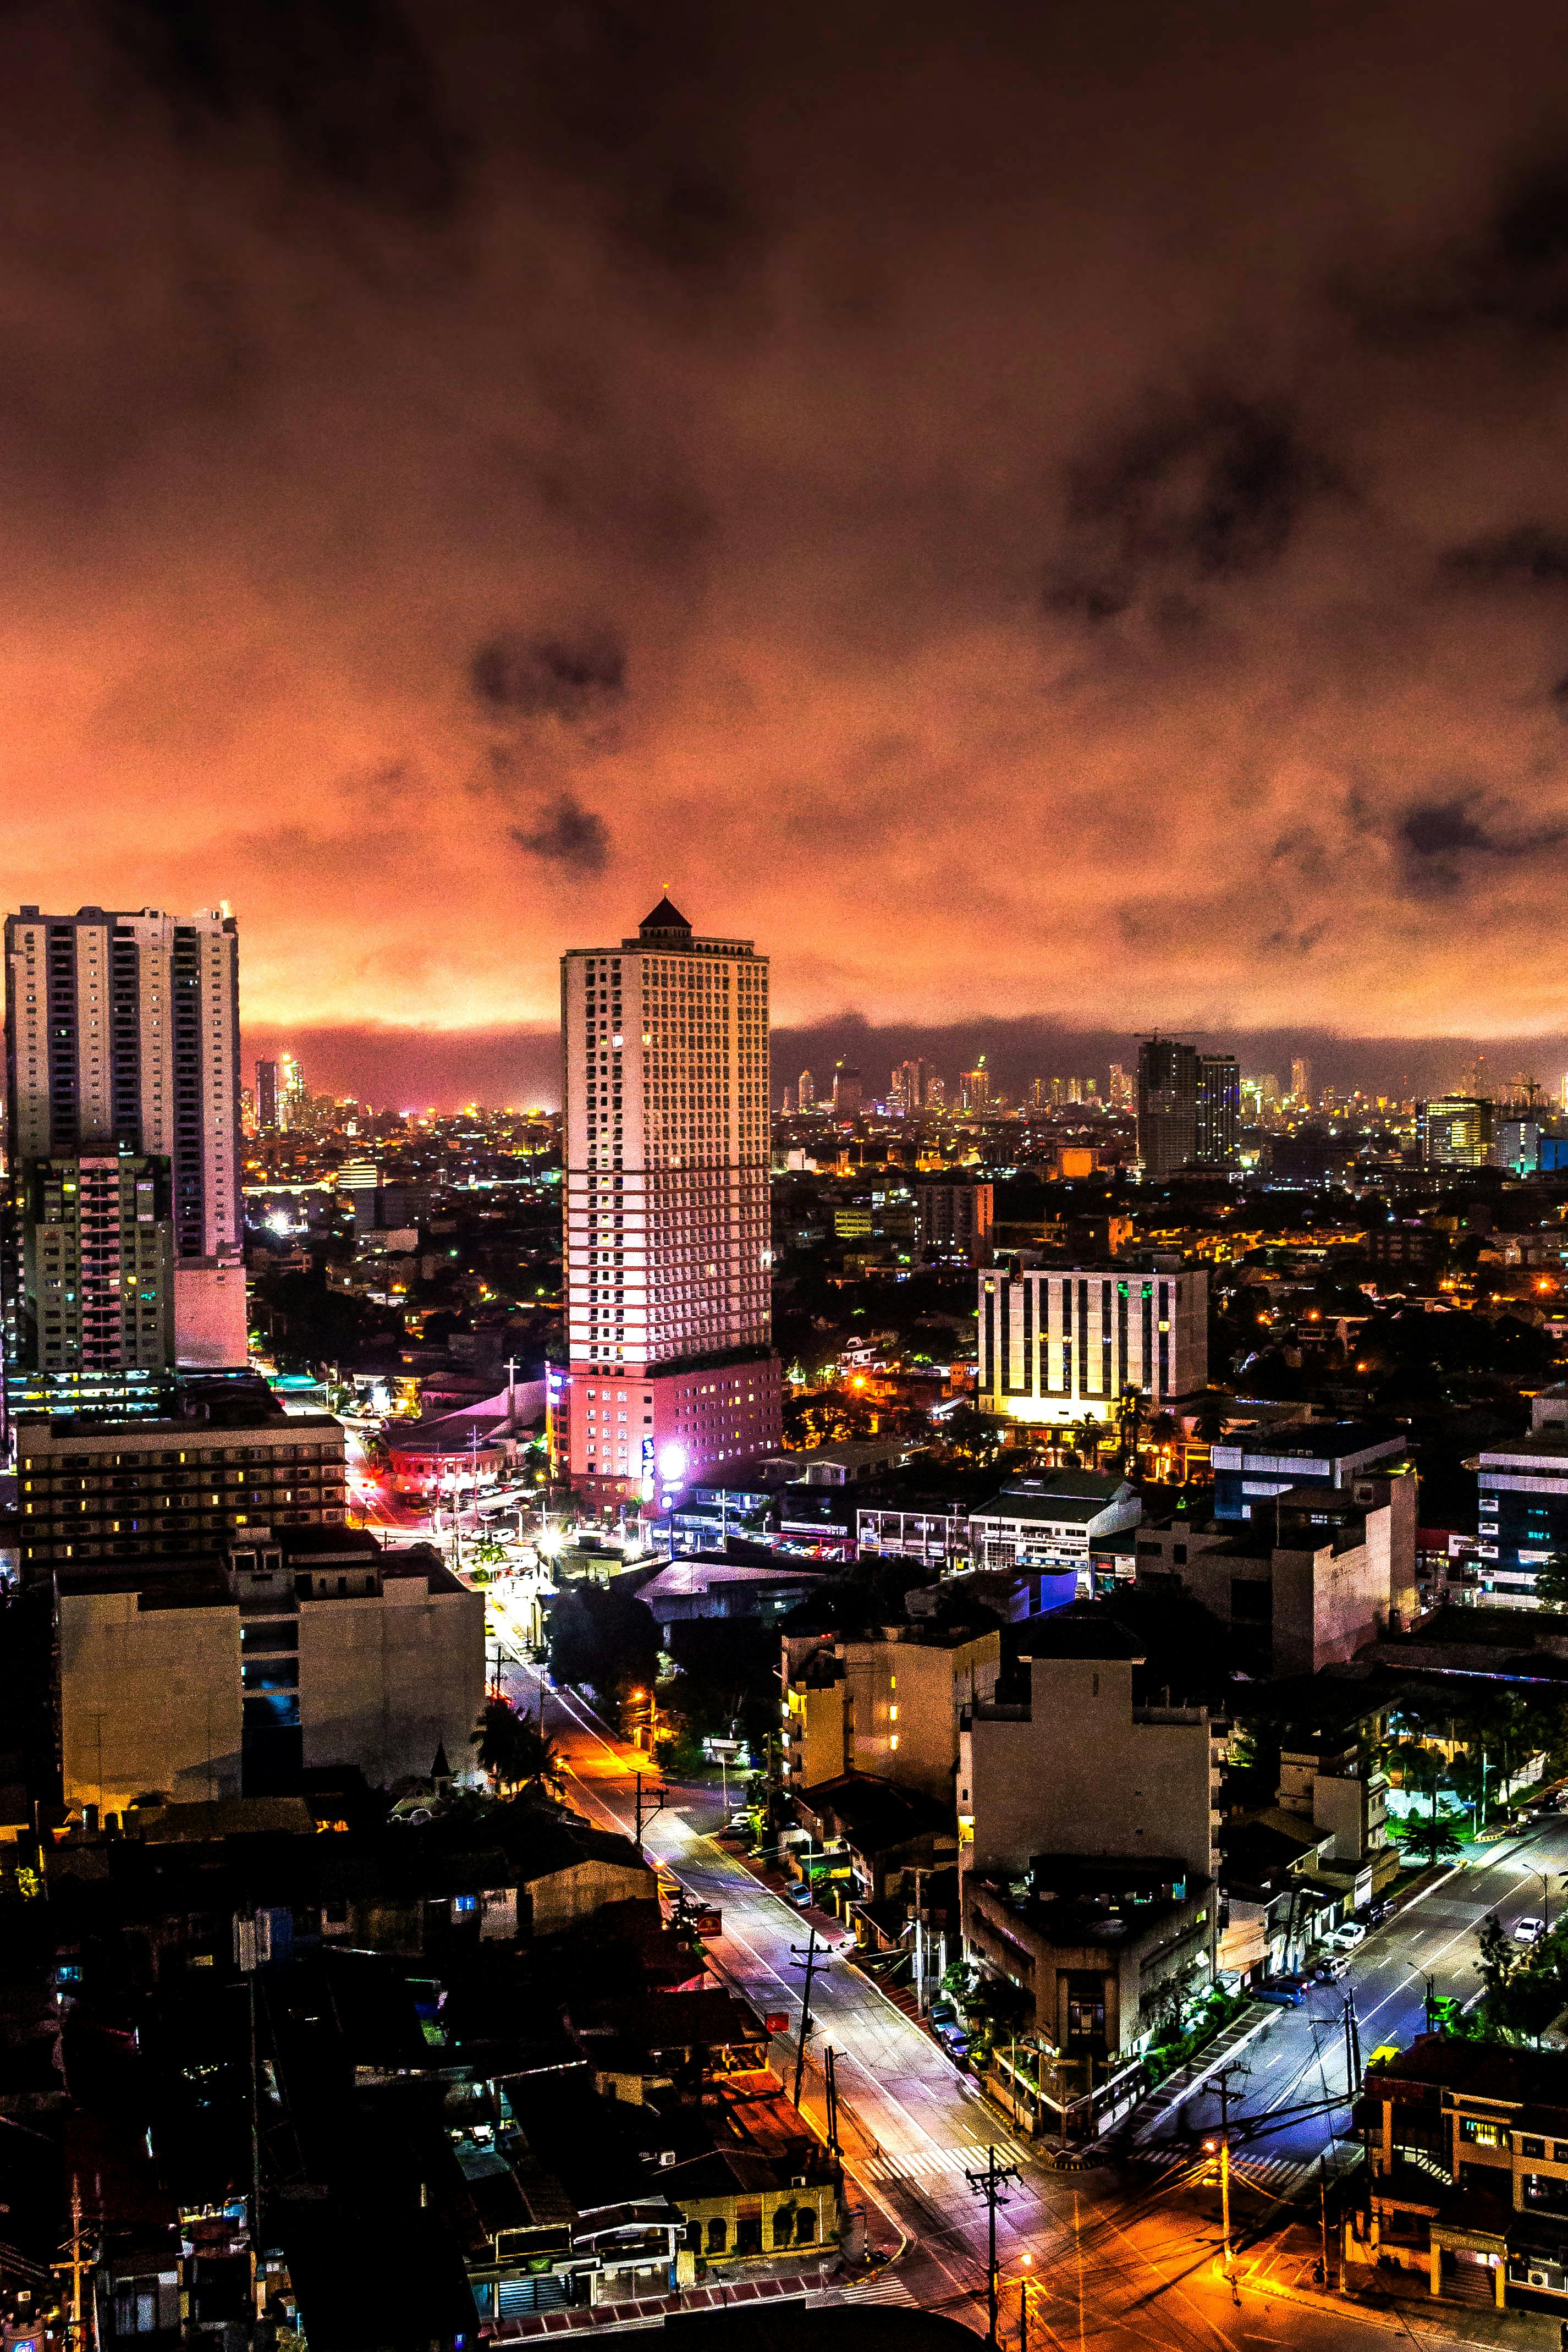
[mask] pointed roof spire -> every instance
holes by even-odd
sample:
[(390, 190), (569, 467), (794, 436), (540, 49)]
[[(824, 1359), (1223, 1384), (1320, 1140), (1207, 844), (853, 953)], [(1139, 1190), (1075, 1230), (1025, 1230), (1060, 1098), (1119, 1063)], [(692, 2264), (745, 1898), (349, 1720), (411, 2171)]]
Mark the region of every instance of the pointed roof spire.
[(692, 927), (688, 919), (673, 905), (666, 892), (653, 910), (643, 919), (640, 929), (642, 934), (678, 932), (690, 935)]

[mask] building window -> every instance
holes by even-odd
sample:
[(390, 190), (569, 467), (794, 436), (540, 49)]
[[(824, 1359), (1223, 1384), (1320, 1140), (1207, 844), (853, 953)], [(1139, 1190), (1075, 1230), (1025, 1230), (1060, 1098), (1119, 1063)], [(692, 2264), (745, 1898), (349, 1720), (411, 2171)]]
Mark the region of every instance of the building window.
[(722, 2253), (726, 2251), (727, 2242), (727, 2225), (722, 2217), (715, 2217), (709, 2220), (707, 2227), (707, 2250), (710, 2254)]

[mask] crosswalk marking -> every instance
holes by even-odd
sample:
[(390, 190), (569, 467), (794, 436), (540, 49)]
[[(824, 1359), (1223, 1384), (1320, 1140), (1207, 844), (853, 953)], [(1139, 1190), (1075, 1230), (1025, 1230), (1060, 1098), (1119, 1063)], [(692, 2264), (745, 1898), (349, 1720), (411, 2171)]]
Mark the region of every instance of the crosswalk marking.
[(869, 2159), (862, 2168), (873, 2178), (890, 2180), (904, 2179), (961, 2179), (967, 2172), (985, 2169), (988, 2146), (994, 2144), (999, 2163), (1015, 2166), (1027, 2161), (1027, 2152), (1008, 2141), (999, 2139), (994, 2143), (894, 2154), (883, 2151)]
[(842, 2301), (849, 2303), (908, 2307), (915, 2307), (916, 2298), (902, 2280), (891, 2278), (860, 2284), (848, 2285), (841, 2290)]

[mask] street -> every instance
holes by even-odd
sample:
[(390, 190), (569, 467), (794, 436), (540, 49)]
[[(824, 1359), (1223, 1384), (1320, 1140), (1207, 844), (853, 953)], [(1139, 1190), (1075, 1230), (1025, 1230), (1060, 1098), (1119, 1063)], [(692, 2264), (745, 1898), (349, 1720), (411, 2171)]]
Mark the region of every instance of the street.
[[(985, 2333), (988, 2211), (966, 2176), (985, 2168), (988, 2148), (1017, 2171), (997, 2216), (1004, 2342), (1019, 2344), (1020, 2282), (1027, 2281), (1030, 2340), (1052, 2347), (1181, 2347), (1289, 2343), (1312, 2352), (1392, 2326), (1425, 2345), (1490, 2343), (1556, 2344), (1556, 2322), (1532, 2314), (1500, 2320), (1439, 2303), (1395, 2315), (1334, 2298), (1304, 2299), (1316, 2247), (1315, 2212), (1291, 2216), (1277, 2200), (1307, 2175), (1344, 2116), (1296, 2123), (1238, 2156), (1235, 2201), (1239, 2252), (1236, 2297), (1220, 2273), (1217, 2194), (1196, 2183), (1189, 2140), (1215, 2117), (1212, 2095), (1199, 2092), (1154, 2133), (1140, 2168), (1060, 2173), (1011, 2132), (969, 2078), (861, 1972), (830, 1957), (813, 1983), (805, 2108), (821, 2120), (821, 2048), (836, 2053), (847, 2174), (867, 2208), (870, 2241), (898, 2255), (874, 2284), (840, 2289), (846, 2299), (909, 2304), (946, 2312)], [(1426, 1969), (1440, 1992), (1473, 1992), (1473, 1925), (1492, 1907), (1507, 1921), (1542, 1907), (1538, 1868), (1568, 1869), (1568, 1824), (1553, 1819), (1549, 1829), (1490, 1851), (1484, 1865), (1458, 1873), (1371, 1937), (1350, 1978), (1315, 1992), (1309, 2009), (1274, 2012), (1242, 2051), (1241, 2110), (1249, 2117), (1343, 2088), (1343, 1993), (1354, 1991), (1364, 2055), (1381, 2040), (1406, 2040), (1421, 2026)], [(677, 1787), (662, 1811), (651, 1811), (645, 1771), (644, 1848), (700, 1901), (722, 1907), (724, 1933), (709, 1945), (718, 1970), (764, 2011), (789, 2011), (792, 2030), (775, 2039), (775, 2064), (792, 2074), (810, 1923), (833, 1946), (845, 1940), (842, 1923), (790, 1906), (708, 1836), (721, 1818), (717, 1790)], [(632, 1832), (640, 1757), (607, 1729), (577, 1696), (549, 1687), (531, 1668), (514, 1661), (503, 1667), (508, 1696), (543, 1717), (567, 1764), (569, 1800), (592, 1820)], [(503, 1603), (496, 1630), (512, 1645)]]

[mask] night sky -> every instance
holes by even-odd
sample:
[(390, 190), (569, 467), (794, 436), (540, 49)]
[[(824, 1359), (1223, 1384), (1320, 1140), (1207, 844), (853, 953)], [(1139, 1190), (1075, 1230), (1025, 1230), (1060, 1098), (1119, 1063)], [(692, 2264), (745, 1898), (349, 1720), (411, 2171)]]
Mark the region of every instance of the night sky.
[[(0, 499), (8, 904), (234, 905), (252, 1044), (296, 1043), (320, 1078), (389, 1099), (546, 1090), (560, 948), (621, 937), (666, 886), (698, 926), (753, 936), (775, 956), (778, 1018), (821, 1040), (894, 1040), (1012, 1033), (1022, 1063), (1068, 1032), (1300, 1034), (1322, 1066), (1398, 1082), (1400, 1039), (1483, 1038), (1556, 1080), (1568, 1018), (1568, 61), (1561, 11), (1544, 6), (824, 5), (388, 5), (382, 0), (49, 0), (0, 19)], [(1457, 1056), (1411, 1046), (1436, 1084)]]

